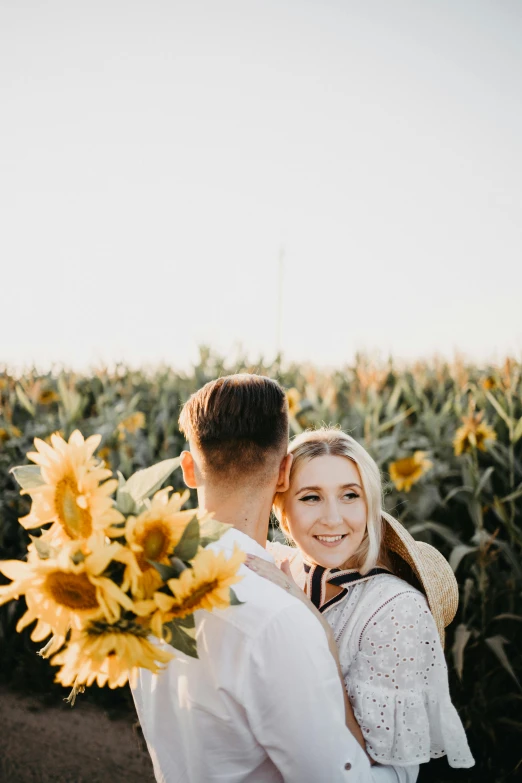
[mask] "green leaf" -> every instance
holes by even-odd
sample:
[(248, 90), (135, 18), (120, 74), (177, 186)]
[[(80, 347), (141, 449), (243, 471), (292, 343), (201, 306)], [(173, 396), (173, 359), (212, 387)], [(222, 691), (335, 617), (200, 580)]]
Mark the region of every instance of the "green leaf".
[(10, 473), (12, 473), (17, 483), (21, 486), (23, 490), (29, 490), (45, 484), (45, 482), (41, 475), (40, 467), (36, 465), (29, 465), (25, 466), (18, 466), (11, 468)]
[(502, 502), (497, 498), (499, 497), (494, 496), (493, 504), (492, 508), (497, 517), (505, 524), (508, 524), (509, 518), (506, 510)]
[(512, 419), (511, 419), (506, 411), (502, 407), (498, 401), (489, 391), (485, 391), (485, 395), (489, 401), (495, 409), (499, 416), (503, 419), (511, 433), (513, 425)]
[(180, 540), (174, 550), (174, 556), (185, 562), (191, 560), (196, 555), (200, 542), (200, 528), (197, 516), (194, 516), (186, 527)]
[(430, 521), (425, 521), (427, 522), (418, 523), (408, 528), (409, 532), (414, 536), (418, 533), (426, 531), (432, 531), (454, 546), (458, 546), (462, 543), (460, 539), (451, 528), (443, 524)]
[(518, 497), (522, 496), (522, 484), (520, 484), (515, 490), (506, 496), (502, 498), (500, 502), (503, 503), (513, 501), (517, 499)]
[(398, 380), (395, 385), (395, 387), (386, 405), (386, 414), (391, 415), (395, 410), (399, 401), (400, 396), (403, 388), (401, 380)]
[(463, 611), (464, 615), (466, 614), (471, 596), (475, 585), (474, 580), (468, 577), (464, 582), (463, 597)]
[(120, 471), (117, 471), (118, 481), (118, 487), (116, 497), (116, 505), (119, 511), (125, 516), (138, 513), (138, 508), (133, 498), (126, 490), (126, 481), (123, 475)]
[(35, 409), (33, 403), (29, 399), (27, 395), (20, 384), (17, 384), (15, 388), (16, 394), (18, 400), (22, 406), (31, 416), (35, 416)]
[(147, 560), (148, 563), (156, 569), (164, 583), (170, 579), (178, 577), (180, 572), (177, 568), (170, 565), (163, 564), (152, 560)]
[(462, 485), (454, 488), (447, 494), (443, 501), (443, 505), (445, 505), (456, 495), (461, 492), (466, 492), (470, 494), (473, 493), (473, 487), (469, 486)]
[(61, 375), (58, 380), (57, 384), (62, 406), (68, 421), (74, 421), (77, 417), (81, 410), (82, 404), (82, 396), (73, 388), (69, 388), (63, 375)]
[(475, 490), (475, 497), (478, 498), (495, 469), (495, 466), (490, 466), (485, 470), (480, 479)]
[(180, 464), (180, 457), (164, 460), (148, 468), (138, 471), (132, 475), (121, 489), (121, 491), (129, 494), (137, 505), (141, 504), (145, 498), (152, 496), (162, 485), (168, 477)]
[(176, 622), (186, 630), (190, 630), (195, 629), (195, 621), (194, 614), (189, 614), (182, 618), (178, 618)]
[(464, 652), (468, 641), (471, 636), (471, 633), (465, 624), (459, 624), (455, 631), (454, 643), (452, 649), (454, 664), (455, 669), (459, 678), (462, 679), (464, 660)]
[(235, 592), (232, 588), (229, 588), (230, 600), (230, 605), (232, 606), (241, 605), (245, 603), (245, 602), (239, 600), (236, 593)]
[(482, 509), (481, 504), (474, 496), (467, 499), (466, 504), (469, 514), (476, 528), (480, 529), (482, 525)]
[(185, 570), (186, 570), (190, 567), (179, 558), (174, 556), (169, 558), (172, 567), (176, 573), (176, 578)]
[(171, 638), (168, 643), (177, 650), (193, 658), (198, 658), (197, 647), (195, 639), (187, 634), (180, 626), (179, 621), (172, 620), (171, 622), (164, 624), (164, 628), (170, 629), (171, 634)]
[(512, 439), (513, 443), (516, 443), (522, 436), (522, 416), (517, 423), (514, 430)]
[(119, 511), (125, 516), (138, 513), (139, 509), (132, 496), (123, 489), (118, 489), (116, 497), (116, 506)]
[(450, 555), (449, 560), (450, 567), (451, 567), (455, 573), (462, 559), (468, 554), (477, 550), (478, 547), (472, 547), (464, 544), (460, 544), (457, 546), (455, 546)]
[(412, 413), (416, 410), (416, 406), (412, 406), (407, 409), (402, 411), (395, 416), (391, 419), (387, 421), (380, 424), (377, 428), (377, 432), (378, 434), (386, 431), (394, 427), (399, 423), (408, 417)]
[(209, 544), (219, 540), (226, 531), (232, 527), (231, 525), (219, 522), (220, 521), (211, 518), (206, 520), (200, 527), (201, 542), (201, 546), (205, 547)]
[(504, 649), (504, 646), (510, 642), (501, 635), (496, 635), (496, 636), (484, 639), (486, 643), (497, 657), (505, 670), (514, 680), (520, 690), (522, 690), (522, 687), (515, 673)]

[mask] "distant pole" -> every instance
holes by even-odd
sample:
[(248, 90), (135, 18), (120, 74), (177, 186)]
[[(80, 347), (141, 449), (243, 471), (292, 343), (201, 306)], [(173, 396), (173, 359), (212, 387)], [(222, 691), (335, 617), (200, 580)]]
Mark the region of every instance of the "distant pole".
[(277, 313), (276, 336), (276, 354), (281, 356), (282, 348), (282, 331), (283, 309), (283, 284), (284, 262), (284, 256), (285, 254), (284, 247), (281, 247), (279, 254), (278, 265), (278, 292)]

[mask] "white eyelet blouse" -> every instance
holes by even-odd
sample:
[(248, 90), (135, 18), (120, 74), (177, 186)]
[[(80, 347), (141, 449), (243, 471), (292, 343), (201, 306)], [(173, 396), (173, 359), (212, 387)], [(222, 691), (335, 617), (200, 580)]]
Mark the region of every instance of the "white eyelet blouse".
[[(406, 582), (391, 574), (380, 574), (367, 581), (350, 586), (344, 599), (325, 610), (325, 615), (334, 632), (346, 687), (357, 720), (365, 736), (368, 754), (380, 764), (402, 766), (417, 765), (445, 755), (452, 767), (470, 768), (474, 763), (463, 727), (449, 694), (447, 666), (435, 623), (424, 595)], [(298, 549), (271, 542), (268, 546), (277, 563), (288, 558), (295, 581), (304, 588), (305, 579), (302, 558)]]

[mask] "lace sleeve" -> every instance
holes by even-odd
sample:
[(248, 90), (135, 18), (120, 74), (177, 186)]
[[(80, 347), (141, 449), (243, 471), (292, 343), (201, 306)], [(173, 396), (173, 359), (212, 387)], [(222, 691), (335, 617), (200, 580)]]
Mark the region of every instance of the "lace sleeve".
[(434, 621), (424, 597), (418, 592), (406, 591), (390, 599), (364, 622), (358, 643), (358, 649), (348, 673), (346, 684), (356, 717), (366, 738), (368, 754), (379, 763), (403, 766), (419, 764), (447, 754), (451, 767), (469, 767), (474, 764), (462, 724), (450, 698), (446, 663)]

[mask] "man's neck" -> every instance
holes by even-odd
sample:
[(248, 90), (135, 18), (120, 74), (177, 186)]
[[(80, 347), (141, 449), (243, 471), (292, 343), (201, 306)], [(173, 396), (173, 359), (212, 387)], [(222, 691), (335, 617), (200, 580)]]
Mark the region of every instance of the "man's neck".
[(223, 494), (222, 491), (214, 492), (208, 487), (199, 487), (198, 492), (198, 503), (200, 507), (213, 514), (218, 521), (231, 525), (253, 539), (264, 548), (266, 545), (269, 521), (272, 504), (272, 493), (268, 491), (254, 494), (251, 489), (242, 491), (233, 490), (228, 494)]

